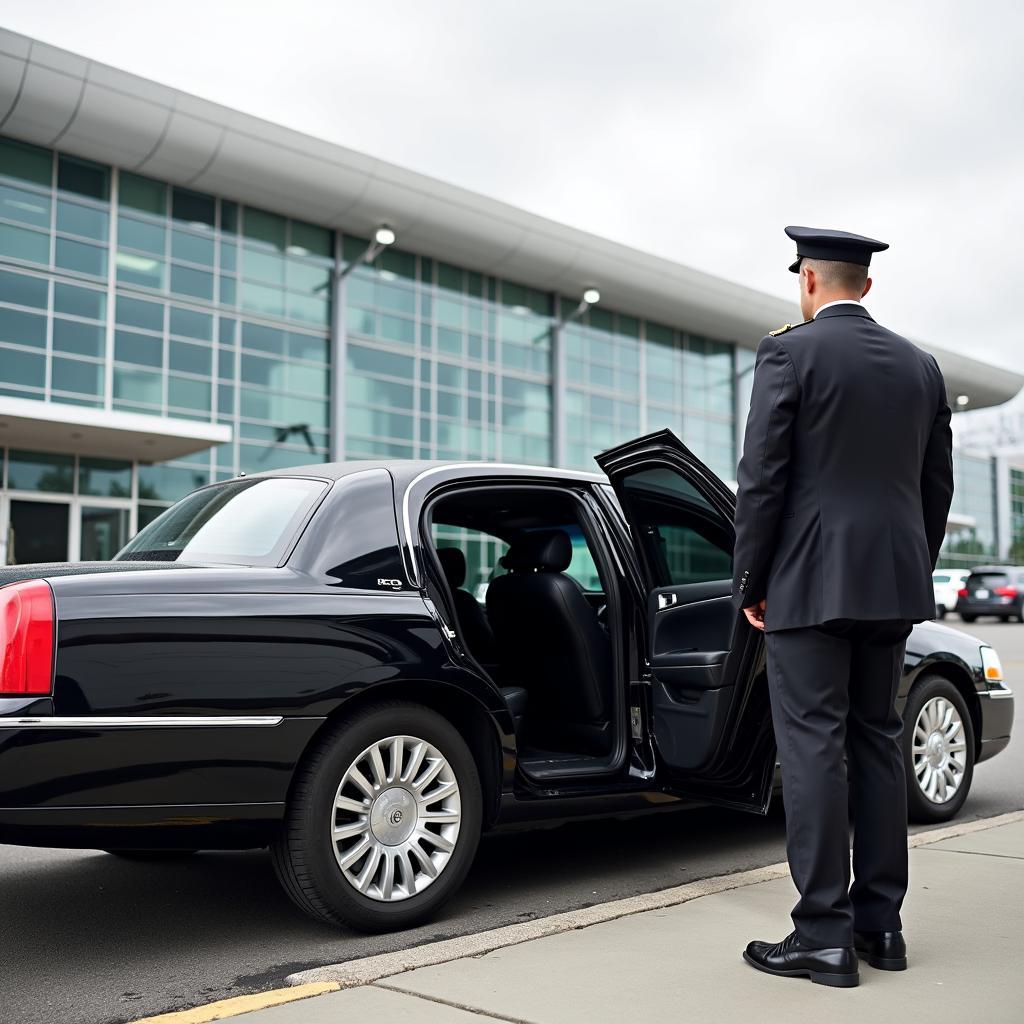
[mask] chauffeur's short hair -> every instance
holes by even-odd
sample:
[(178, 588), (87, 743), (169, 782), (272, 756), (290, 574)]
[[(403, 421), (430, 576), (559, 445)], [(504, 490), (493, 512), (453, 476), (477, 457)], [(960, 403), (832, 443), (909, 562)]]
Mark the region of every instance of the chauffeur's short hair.
[(869, 275), (869, 268), (860, 264), (833, 260), (811, 259), (806, 258), (801, 262), (815, 272), (824, 287), (831, 289), (841, 289), (860, 293), (863, 289)]

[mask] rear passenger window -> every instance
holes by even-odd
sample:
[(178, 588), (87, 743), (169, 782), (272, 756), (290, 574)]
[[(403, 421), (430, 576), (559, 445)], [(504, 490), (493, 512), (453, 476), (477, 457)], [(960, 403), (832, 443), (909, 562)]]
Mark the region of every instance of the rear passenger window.
[(627, 477), (624, 484), (632, 521), (639, 525), (639, 535), (635, 541), (644, 547), (645, 558), (652, 567), (659, 586), (671, 586), (730, 579), (732, 575), (732, 537), (724, 528), (721, 516), (687, 480), (671, 470), (654, 469), (639, 472)]

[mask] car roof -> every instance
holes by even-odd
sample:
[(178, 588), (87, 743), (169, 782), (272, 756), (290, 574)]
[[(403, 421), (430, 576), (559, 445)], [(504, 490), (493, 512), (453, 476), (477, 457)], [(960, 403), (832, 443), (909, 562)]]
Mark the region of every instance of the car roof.
[(266, 471), (247, 475), (249, 477), (286, 477), (305, 476), (323, 479), (338, 480), (353, 474), (375, 469), (384, 469), (391, 473), (398, 485), (403, 488), (423, 474), (448, 468), (463, 470), (470, 476), (474, 470), (487, 470), (489, 475), (493, 475), (495, 471), (508, 470), (511, 475), (563, 479), (583, 480), (594, 483), (608, 483), (604, 474), (534, 465), (482, 461), (478, 460), (420, 460), (392, 459), (388, 460), (348, 460), (337, 462), (319, 463)]
[(1001, 573), (1006, 574), (1013, 572), (1021, 571), (1021, 567), (1010, 565), (982, 565), (974, 567), (971, 571), (972, 573)]

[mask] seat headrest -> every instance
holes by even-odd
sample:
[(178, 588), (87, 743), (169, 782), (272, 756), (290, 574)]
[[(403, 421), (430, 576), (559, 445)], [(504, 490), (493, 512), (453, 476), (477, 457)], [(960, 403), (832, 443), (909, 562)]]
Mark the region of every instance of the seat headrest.
[(464, 582), (466, 575), (466, 562), (464, 554), (461, 549), (453, 547), (437, 548), (438, 557), (447, 582), (451, 588), (460, 588)]
[(563, 529), (554, 529), (528, 532), (516, 539), (502, 558), (502, 565), (511, 571), (528, 570), (562, 572), (569, 566), (572, 556), (572, 544), (568, 535)]

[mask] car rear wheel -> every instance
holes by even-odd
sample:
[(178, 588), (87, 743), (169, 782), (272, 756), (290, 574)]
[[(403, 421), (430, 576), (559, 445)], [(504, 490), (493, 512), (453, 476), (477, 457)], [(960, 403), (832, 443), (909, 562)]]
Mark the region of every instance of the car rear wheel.
[(977, 614), (960, 613), (960, 617), (963, 622), (968, 623), (974, 623), (977, 618)]
[(477, 767), (464, 739), (449, 721), (425, 707), (400, 702), (373, 706), (335, 728), (304, 761), (296, 774), (281, 834), (271, 847), (274, 867), (285, 890), (304, 911), (320, 920), (365, 931), (388, 931), (411, 927), (432, 915), (460, 886), (474, 858), (481, 830), (482, 800)]
[(940, 676), (927, 676), (916, 684), (909, 696), (904, 713), (903, 747), (908, 793), (908, 816), (911, 821), (925, 823), (950, 820), (958, 813), (967, 797), (973, 777), (974, 739), (971, 718), (962, 696), (950, 681)]
[(939, 604), (936, 609), (936, 619), (941, 620), (945, 619), (947, 614), (947, 609), (945, 605)]

